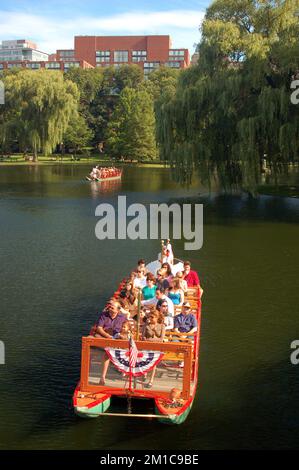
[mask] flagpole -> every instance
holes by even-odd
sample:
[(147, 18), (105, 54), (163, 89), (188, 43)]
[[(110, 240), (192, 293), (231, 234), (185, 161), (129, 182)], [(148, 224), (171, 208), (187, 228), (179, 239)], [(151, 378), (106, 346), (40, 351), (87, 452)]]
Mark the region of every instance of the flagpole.
[(163, 263), (163, 254), (164, 244), (164, 240), (161, 240), (161, 261), (160, 259), (161, 266)]
[[(138, 296), (137, 313), (137, 322), (136, 337), (137, 342), (140, 338), (140, 321), (141, 303), (141, 290), (139, 287), (138, 292)], [(134, 377), (134, 388), (136, 388), (137, 382), (136, 377)]]
[(137, 329), (136, 338), (137, 342), (139, 340), (140, 330), (140, 320), (141, 302), (141, 289), (138, 289), (138, 296), (137, 313)]
[(130, 355), (131, 347), (131, 335), (129, 335), (129, 391), (132, 392), (132, 376), (131, 359), (130, 361), (131, 353)]

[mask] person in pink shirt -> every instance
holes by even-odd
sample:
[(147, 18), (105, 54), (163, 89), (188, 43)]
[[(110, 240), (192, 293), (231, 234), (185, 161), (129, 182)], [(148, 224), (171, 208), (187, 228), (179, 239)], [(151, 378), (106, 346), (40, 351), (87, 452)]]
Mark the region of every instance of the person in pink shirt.
[(184, 279), (187, 283), (188, 288), (191, 287), (201, 286), (200, 285), (200, 283), (198, 275), (196, 272), (191, 270), (191, 264), (189, 261), (185, 261), (184, 264)]

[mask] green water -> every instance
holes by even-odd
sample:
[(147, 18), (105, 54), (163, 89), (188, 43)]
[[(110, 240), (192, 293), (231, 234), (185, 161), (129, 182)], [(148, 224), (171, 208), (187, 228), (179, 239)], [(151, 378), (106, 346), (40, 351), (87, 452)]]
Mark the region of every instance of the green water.
[[(299, 302), (298, 276), (299, 254), (299, 199), (264, 195), (256, 199), (218, 195), (207, 196), (205, 189), (196, 184), (188, 190), (178, 187), (172, 182), (166, 169), (126, 167), (121, 184), (102, 186), (84, 182), (85, 166), (58, 166), (26, 167), (0, 167), (0, 338), (6, 346), (6, 366), (0, 365), (0, 449), (156, 449), (297, 448), (299, 440), (299, 367), (290, 363), (290, 342), (299, 338), (298, 306)], [(184, 252), (182, 241), (175, 244), (176, 255), (181, 258), (188, 258), (199, 273), (205, 291), (203, 312), (199, 383), (196, 400), (187, 421), (179, 427), (167, 427), (151, 421), (104, 418), (93, 420), (82, 420), (74, 415), (71, 400), (73, 390), (79, 377), (80, 363), (80, 336), (87, 334), (105, 300), (141, 256), (149, 260), (155, 259), (159, 246), (158, 241), (98, 241), (94, 234), (96, 219), (93, 211), (101, 201), (116, 204), (118, 194), (126, 195), (129, 203), (189, 201), (204, 203), (204, 244), (202, 250)]]

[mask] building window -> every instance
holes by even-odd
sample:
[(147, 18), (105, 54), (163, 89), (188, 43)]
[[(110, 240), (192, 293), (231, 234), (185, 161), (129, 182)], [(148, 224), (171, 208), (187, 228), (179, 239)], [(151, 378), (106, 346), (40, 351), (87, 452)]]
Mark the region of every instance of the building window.
[(2, 64), (0, 64), (0, 68), (1, 70), (4, 69), (4, 65)]
[(12, 68), (16, 67), (17, 68), (21, 68), (22, 66), (22, 64), (20, 63), (9, 63), (8, 66), (8, 68)]
[(185, 51), (183, 50), (170, 50), (169, 52), (169, 56), (176, 56), (174, 57), (180, 56), (184, 57), (185, 53)]
[(156, 69), (159, 68), (160, 64), (160, 62), (145, 62), (144, 65), (144, 74), (147, 75)]
[(137, 51), (132, 51), (132, 61), (135, 62), (145, 62), (147, 59), (147, 51), (143, 50), (135, 50)]
[(170, 61), (172, 62), (166, 62), (165, 65), (166, 67), (175, 68), (180, 68), (181, 66), (180, 62)]
[(60, 63), (58, 62), (48, 62), (46, 63), (45, 64), (45, 68), (50, 69), (60, 69)]
[(114, 62), (119, 63), (117, 62), (126, 63), (128, 62), (128, 51), (114, 51)]
[(78, 62), (65, 62), (64, 65), (64, 69), (68, 69), (72, 67), (76, 67), (76, 68), (80, 67), (80, 63)]
[(38, 63), (27, 63), (26, 66), (27, 68), (34, 69), (38, 69), (42, 66)]
[(96, 62), (99, 63), (105, 63), (110, 62), (110, 51), (96, 51)]
[(74, 50), (59, 50), (61, 51), (57, 51), (59, 52), (59, 56), (65, 58), (75, 57), (74, 56)]

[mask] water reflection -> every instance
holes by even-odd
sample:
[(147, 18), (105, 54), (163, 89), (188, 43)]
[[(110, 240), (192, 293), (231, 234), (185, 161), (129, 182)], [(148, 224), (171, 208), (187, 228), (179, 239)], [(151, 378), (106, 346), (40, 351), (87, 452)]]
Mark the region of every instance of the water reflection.
[(98, 182), (94, 181), (90, 182), (85, 182), (90, 185), (90, 190), (92, 198), (97, 199), (100, 195), (108, 193), (117, 193), (120, 191), (122, 184), (120, 179), (117, 180), (103, 181)]

